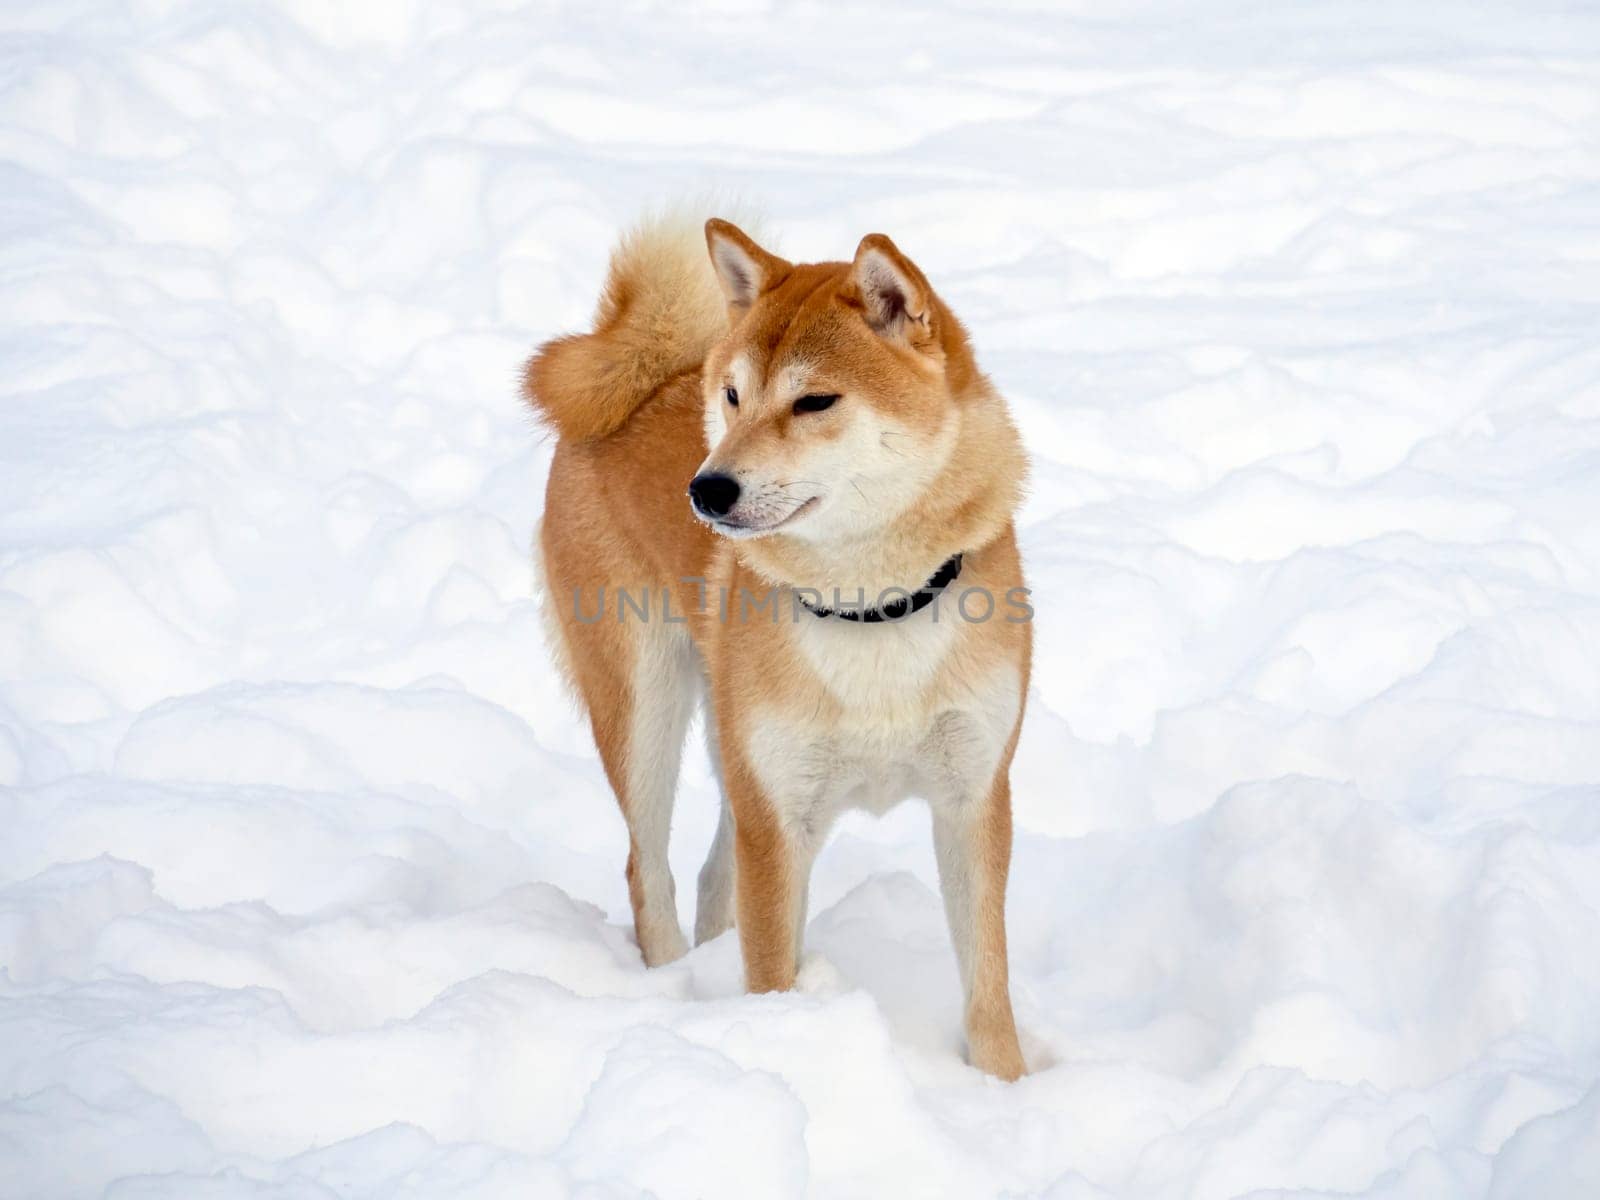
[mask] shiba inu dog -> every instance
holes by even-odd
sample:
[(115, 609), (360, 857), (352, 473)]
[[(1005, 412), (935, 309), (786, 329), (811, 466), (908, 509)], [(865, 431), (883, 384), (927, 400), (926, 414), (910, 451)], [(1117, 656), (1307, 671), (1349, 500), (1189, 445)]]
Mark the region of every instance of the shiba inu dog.
[(640, 227), (615, 249), (592, 330), (542, 345), (526, 367), (526, 396), (557, 434), (539, 540), (554, 651), (581, 699), (631, 838), (626, 873), (640, 951), (651, 966), (685, 954), (666, 850), (685, 728), (702, 694), (724, 798), (719, 825), (699, 882), (696, 943), (737, 926), (749, 990), (788, 990), (796, 981), (811, 864), (838, 813), (853, 805), (881, 812), (911, 794), (929, 801), (943, 898), (964, 987), (969, 1061), (1004, 1080), (1025, 1073), (1010, 1001), (1004, 909), (1012, 834), (1008, 776), (1029, 681), (1031, 636), (1013, 520), (1027, 465), (1004, 401), (977, 367), (966, 332), (917, 267), (883, 234), (865, 236), (851, 261), (795, 265), (767, 251), (733, 224), (713, 219), (701, 230), (663, 220)]

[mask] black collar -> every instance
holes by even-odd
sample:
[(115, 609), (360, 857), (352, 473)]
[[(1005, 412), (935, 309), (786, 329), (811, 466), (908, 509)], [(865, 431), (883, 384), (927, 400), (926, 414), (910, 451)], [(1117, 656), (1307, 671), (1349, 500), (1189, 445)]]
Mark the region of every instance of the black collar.
[(876, 608), (844, 608), (830, 609), (810, 604), (796, 591), (796, 598), (802, 606), (818, 617), (835, 617), (849, 621), (863, 623), (877, 623), (898, 621), (930, 605), (959, 575), (962, 569), (963, 555), (958, 553), (947, 560), (920, 590), (908, 594), (897, 588), (885, 589), (885, 592), (898, 592), (902, 595)]

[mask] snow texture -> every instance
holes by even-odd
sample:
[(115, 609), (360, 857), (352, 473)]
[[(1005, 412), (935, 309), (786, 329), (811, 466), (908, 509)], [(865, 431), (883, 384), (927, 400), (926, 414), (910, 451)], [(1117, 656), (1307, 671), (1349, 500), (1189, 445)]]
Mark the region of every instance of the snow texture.
[[(1595, 1198), (1600, 1172), (1600, 14), (1583, 4), (1217, 3), (581, 5), (57, 0), (6, 6), (0, 100), (0, 1195), (19, 1198), (796, 1197)], [(1004, 1087), (964, 1065), (957, 989), (923, 807), (846, 822), (818, 864), (801, 990), (746, 998), (732, 935), (646, 972), (627, 920), (623, 830), (590, 743), (544, 653), (528, 551), (549, 452), (514, 390), (532, 344), (585, 321), (613, 237), (652, 203), (759, 210), (777, 248), (797, 258), (842, 257), (870, 230), (890, 232), (970, 323), (983, 363), (1013, 402), (1036, 465), (1021, 530), (1038, 612), (1035, 687), (1016, 768), (1017, 838), (1009, 908), (1017, 1011), (1032, 1076)], [(716, 807), (705, 754), (694, 751), (679, 798), (673, 854), (684, 926)]]

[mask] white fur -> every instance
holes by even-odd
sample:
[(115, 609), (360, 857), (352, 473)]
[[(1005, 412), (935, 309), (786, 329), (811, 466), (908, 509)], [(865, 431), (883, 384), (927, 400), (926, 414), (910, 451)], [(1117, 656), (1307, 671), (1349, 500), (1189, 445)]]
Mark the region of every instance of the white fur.
[(861, 536), (885, 526), (906, 512), (925, 492), (953, 452), (959, 430), (959, 416), (952, 410), (941, 429), (930, 438), (915, 434), (868, 404), (856, 403), (846, 393), (834, 406), (845, 426), (842, 437), (813, 445), (783, 468), (793, 476), (817, 482), (823, 497), (815, 512), (793, 527), (794, 536), (811, 541), (823, 542)]
[(720, 751), (717, 740), (715, 716), (708, 707), (705, 716), (707, 748), (721, 798), (719, 820), (710, 850), (699, 874), (695, 930), (695, 944), (702, 944), (734, 926), (735, 917), (734, 819), (722, 780)]
[[(772, 463), (753, 459), (728, 449), (730, 422), (720, 382), (708, 392), (705, 414), (708, 442), (713, 448), (699, 469), (727, 472), (739, 482), (742, 496), (725, 523), (714, 523), (719, 532), (732, 537), (763, 536), (781, 527), (797, 538), (818, 543), (866, 537), (900, 517), (923, 495), (952, 455), (960, 433), (960, 414), (953, 409), (932, 437), (916, 434), (868, 405), (843, 394), (833, 408), (813, 419), (843, 422), (842, 436), (809, 444)], [(749, 362), (741, 355), (730, 364), (729, 375), (740, 392), (742, 408), (776, 402), (762, 395)], [(784, 381), (786, 397), (804, 387), (807, 375), (799, 374)], [(816, 502), (802, 514), (798, 511), (811, 500)], [(906, 580), (905, 586), (919, 585), (922, 580)]]
[[(742, 404), (746, 402), (746, 397), (754, 395), (756, 388), (755, 372), (747, 354), (739, 353), (731, 359), (725, 377), (706, 376), (703, 380), (704, 402), (703, 416), (708, 447), (718, 447), (728, 430), (730, 421), (730, 407), (725, 400), (725, 387), (731, 384), (740, 394)], [(700, 467), (703, 472), (716, 464), (714, 451)]]
[(780, 371), (771, 395), (776, 402), (788, 404), (811, 391), (810, 380), (815, 372), (814, 364), (803, 358), (792, 358)]
[(927, 608), (902, 622), (868, 626), (828, 619), (803, 622), (796, 627), (807, 662), (849, 715), (838, 727), (820, 731), (808, 722), (771, 714), (750, 721), (745, 750), (795, 849), (802, 884), (811, 862), (839, 813), (852, 807), (880, 814), (914, 794), (930, 801), (952, 935), (968, 988), (973, 954), (971, 822), (978, 817), (1020, 713), (1020, 679), (1014, 666), (998, 667), (954, 703), (932, 700), (930, 687), (942, 661), (961, 635), (953, 609), (936, 620)]
[(697, 656), (683, 628), (655, 619), (630, 623), (637, 634), (632, 689), (639, 701), (632, 706), (626, 757), (626, 806), (643, 906), (637, 915), (641, 948), (648, 947), (647, 956), (652, 966), (679, 958), (688, 949), (677, 919), (674, 888), (667, 856), (671, 819), (685, 733), (695, 705), (698, 677)]

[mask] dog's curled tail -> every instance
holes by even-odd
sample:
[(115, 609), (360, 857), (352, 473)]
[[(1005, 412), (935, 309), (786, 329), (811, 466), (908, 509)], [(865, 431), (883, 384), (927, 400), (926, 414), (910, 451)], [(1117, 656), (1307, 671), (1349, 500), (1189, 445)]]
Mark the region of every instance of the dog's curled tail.
[(646, 219), (621, 239), (613, 251), (591, 332), (558, 337), (541, 345), (525, 367), (524, 392), (535, 409), (565, 439), (591, 441), (621, 428), (633, 411), (675, 375), (700, 366), (708, 350), (727, 329), (727, 305), (710, 263), (702, 226), (680, 215)]

